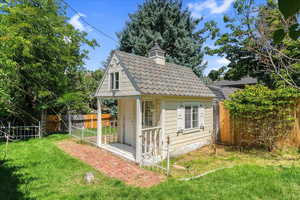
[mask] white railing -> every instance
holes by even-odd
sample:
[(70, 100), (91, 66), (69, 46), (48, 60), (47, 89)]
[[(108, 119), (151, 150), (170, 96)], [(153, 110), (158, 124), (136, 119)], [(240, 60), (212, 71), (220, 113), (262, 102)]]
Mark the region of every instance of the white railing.
[(142, 129), (141, 142), (142, 140), (142, 156), (143, 162), (152, 163), (156, 163), (162, 160), (163, 158), (163, 145), (164, 143), (162, 135), (161, 127), (152, 127), (150, 128), (146, 128)]

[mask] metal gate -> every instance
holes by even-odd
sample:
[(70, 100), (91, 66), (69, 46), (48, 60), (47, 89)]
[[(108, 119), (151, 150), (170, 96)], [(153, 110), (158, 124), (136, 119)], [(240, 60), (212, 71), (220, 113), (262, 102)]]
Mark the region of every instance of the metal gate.
[(7, 139), (12, 141), (15, 140), (20, 140), (32, 138), (40, 138), (42, 137), (41, 128), (40, 122), (37, 126), (17, 126), (13, 125), (13, 127), (9, 122), (8, 125), (4, 126), (0, 126), (0, 140), (5, 140)]

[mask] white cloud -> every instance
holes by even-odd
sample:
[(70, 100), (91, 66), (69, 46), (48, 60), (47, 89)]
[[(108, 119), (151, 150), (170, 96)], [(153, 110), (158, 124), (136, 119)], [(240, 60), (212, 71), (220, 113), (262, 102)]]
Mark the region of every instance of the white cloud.
[(87, 16), (81, 13), (77, 14), (76, 14), (72, 17), (71, 18), (69, 21), (69, 22), (74, 28), (79, 30), (82, 31), (88, 31), (86, 27), (80, 22), (80, 18), (82, 17), (86, 17)]
[(216, 60), (216, 64), (217, 63), (222, 66), (226, 66), (231, 62), (229, 60), (223, 57), (224, 58), (220, 58)]
[(196, 18), (198, 18), (203, 15), (200, 14), (203, 10), (208, 9), (210, 10), (210, 14), (220, 14), (225, 12), (229, 9), (231, 5), (235, 0), (223, 0), (223, 1), (219, 6), (216, 1), (217, 0), (207, 0), (199, 2), (191, 3), (190, 4), (189, 2), (188, 7), (192, 12), (192, 16)]

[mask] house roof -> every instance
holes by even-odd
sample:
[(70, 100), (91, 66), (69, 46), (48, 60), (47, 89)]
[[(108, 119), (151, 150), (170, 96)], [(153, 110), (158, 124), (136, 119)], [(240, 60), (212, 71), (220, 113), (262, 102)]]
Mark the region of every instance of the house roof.
[(229, 87), (225, 86), (227, 87), (210, 86), (209, 87), (211, 90), (215, 95), (218, 100), (230, 99), (230, 95), (234, 93), (235, 91), (240, 90), (239, 88)]
[(231, 86), (246, 85), (257, 84), (257, 79), (255, 78), (249, 77), (245, 77), (241, 79), (236, 81), (224, 80), (216, 81), (211, 85), (216, 86)]
[(138, 91), (142, 94), (160, 95), (183, 96), (212, 97), (215, 96), (211, 90), (203, 84), (200, 80), (194, 73), (191, 68), (186, 67), (166, 62), (164, 66), (156, 63), (153, 59), (123, 52), (121, 51), (115, 51), (115, 54), (119, 60), (121, 65), (125, 70), (130, 79), (133, 83)]

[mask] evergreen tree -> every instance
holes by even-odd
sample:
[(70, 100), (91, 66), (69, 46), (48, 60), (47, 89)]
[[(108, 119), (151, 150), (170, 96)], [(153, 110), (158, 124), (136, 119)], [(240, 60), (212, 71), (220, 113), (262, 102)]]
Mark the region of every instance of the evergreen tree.
[(158, 42), (162, 49), (166, 51), (166, 61), (171, 62), (192, 68), (195, 73), (199, 76), (202, 75), (206, 64), (203, 64), (203, 57), (202, 46), (205, 40), (203, 36), (204, 29), (198, 30), (197, 27), (202, 19), (193, 19), (189, 10), (183, 8), (181, 0), (146, 0), (144, 4), (139, 6), (136, 13), (129, 15), (130, 21), (127, 22), (125, 28), (118, 34), (120, 50), (123, 51), (143, 56), (147, 56), (149, 51), (154, 45), (155, 42)]

